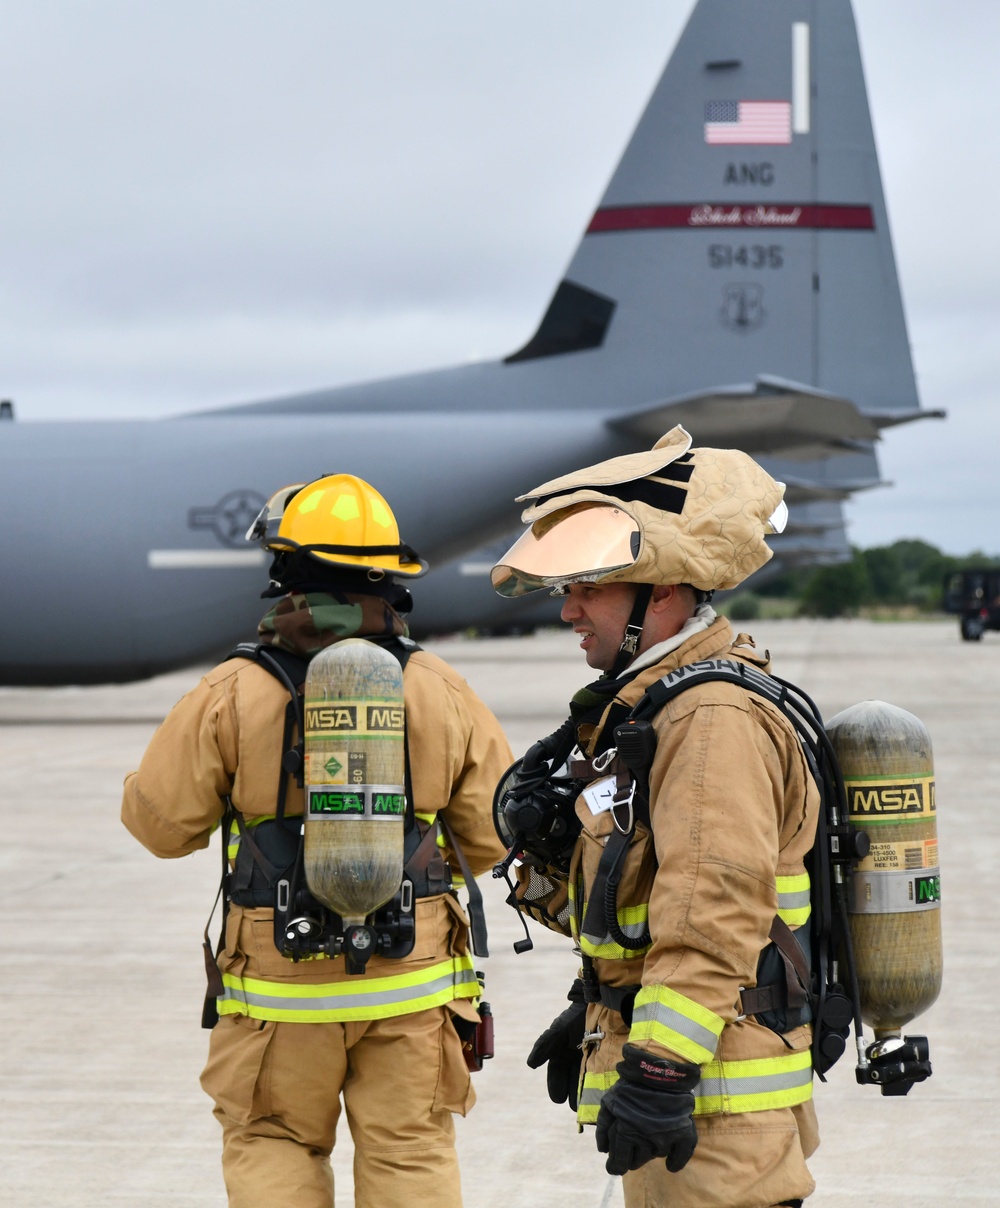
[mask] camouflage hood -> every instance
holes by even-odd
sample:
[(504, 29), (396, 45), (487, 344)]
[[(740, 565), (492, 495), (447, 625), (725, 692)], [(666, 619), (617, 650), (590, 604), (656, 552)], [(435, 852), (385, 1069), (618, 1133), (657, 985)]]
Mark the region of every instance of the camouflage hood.
[(407, 635), (408, 631), (405, 622), (386, 601), (376, 596), (361, 594), (345, 594), (338, 596), (320, 592), (292, 592), (282, 598), (267, 612), (258, 625), (258, 633), (262, 643), (273, 645), (307, 659), (326, 647), (347, 637)]

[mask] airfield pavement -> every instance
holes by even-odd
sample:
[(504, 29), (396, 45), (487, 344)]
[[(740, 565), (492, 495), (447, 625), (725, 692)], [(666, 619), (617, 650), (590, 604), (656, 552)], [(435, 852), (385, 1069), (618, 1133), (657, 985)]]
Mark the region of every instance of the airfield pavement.
[[(137, 845), (118, 821), (121, 783), (170, 705), (197, 679), (193, 669), (135, 685), (52, 689), (0, 689), (0, 900), (4, 911), (0, 937), (0, 1205), (18, 1208), (223, 1208), (225, 1197), (219, 1166), (219, 1132), (198, 1082), (208, 1037), (199, 1027), (204, 981), (200, 942), (218, 877), (218, 846), (181, 861), (158, 861)], [(896, 1100), (855, 1084), (851, 1048), (816, 1097), (824, 1143), (811, 1163), (819, 1188), (808, 1204), (817, 1208), (935, 1208), (955, 1204), (1000, 1205), (1000, 1025), (994, 1015), (1000, 996), (996, 871), (1000, 853), (1000, 634), (963, 644), (952, 622), (795, 621), (745, 624), (773, 654), (775, 671), (807, 688), (827, 718), (852, 702), (876, 697), (909, 709), (927, 724), (935, 747), (943, 873), (944, 985), (937, 1003), (906, 1030), (929, 1035), (934, 1077)], [(576, 964), (568, 943), (532, 927), (535, 951), (515, 956), (510, 945), (522, 932), (496, 881), (483, 878), (492, 953), (483, 964), (496, 1025), (496, 1058), (475, 1076), (479, 1102), (468, 1118), (456, 1120), (466, 1202), (481, 1208), (526, 1208), (530, 1205), (621, 1206), (621, 1182), (606, 1175), (590, 1131), (578, 1136), (569, 1109), (548, 1102), (543, 1071), (529, 1071), (523, 1060), (535, 1036), (563, 1006)], [(587, 678), (582, 656), (568, 632), (543, 631), (528, 637), (426, 643), (455, 665), (501, 718), (516, 753), (561, 722), (569, 695)], [(345, 1124), (334, 1158), (338, 1208), (353, 1206), (350, 1138)]]

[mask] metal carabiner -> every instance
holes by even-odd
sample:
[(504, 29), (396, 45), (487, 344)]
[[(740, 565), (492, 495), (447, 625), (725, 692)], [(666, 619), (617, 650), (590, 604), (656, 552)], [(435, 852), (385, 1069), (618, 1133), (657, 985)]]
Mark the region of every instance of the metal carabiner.
[[(631, 835), (635, 825), (635, 820), (633, 804), (636, 786), (635, 782), (633, 781), (627, 798), (620, 801), (614, 801), (610, 809), (611, 815), (616, 829), (624, 835)], [(628, 825), (624, 828), (619, 822), (617, 812), (618, 807), (623, 804), (628, 806)]]
[(595, 772), (600, 773), (604, 772), (610, 765), (617, 754), (617, 747), (611, 747), (608, 750), (593, 758), (591, 762), (591, 766)]

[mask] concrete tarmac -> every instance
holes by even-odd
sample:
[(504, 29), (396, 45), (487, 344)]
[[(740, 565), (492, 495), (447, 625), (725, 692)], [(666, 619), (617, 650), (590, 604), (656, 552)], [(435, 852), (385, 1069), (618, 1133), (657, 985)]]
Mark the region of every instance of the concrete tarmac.
[[(218, 882), (219, 848), (176, 861), (158, 861), (135, 843), (119, 822), (121, 784), (169, 707), (198, 677), (195, 669), (134, 685), (87, 688), (0, 689), (0, 901), (4, 910), (0, 938), (0, 1205), (20, 1208), (224, 1208), (218, 1129), (198, 1082), (209, 1036), (199, 1026), (205, 979), (199, 945)], [(810, 1164), (819, 1185), (809, 1208), (938, 1208), (954, 1204), (1000, 1205), (1000, 1038), (993, 1011), (1000, 998), (994, 859), (1000, 855), (1000, 812), (996, 803), (1000, 752), (1000, 634), (963, 644), (952, 621), (888, 624), (799, 620), (748, 624), (760, 647), (772, 649), (775, 672), (804, 686), (827, 718), (858, 699), (883, 699), (909, 710), (925, 721), (934, 742), (943, 873), (944, 987), (936, 1004), (906, 1030), (929, 1035), (934, 1076), (904, 1098), (882, 1098), (874, 1088), (856, 1086), (851, 1049), (815, 1095), (824, 1142)], [(481, 1208), (524, 1208), (534, 1205), (611, 1208), (622, 1204), (620, 1181), (606, 1175), (590, 1130), (579, 1136), (569, 1109), (548, 1102), (543, 1071), (529, 1071), (523, 1060), (534, 1038), (562, 1008), (577, 964), (568, 943), (533, 926), (534, 951), (515, 956), (511, 944), (523, 934), (496, 881), (484, 878), (492, 954), (482, 963), (496, 1023), (496, 1057), (474, 1078), (480, 1101), (467, 1119), (457, 1121), (466, 1202)], [(546, 631), (530, 637), (426, 643), (458, 668), (502, 720), (516, 754), (562, 721), (570, 694), (590, 677), (571, 633)], [(338, 1208), (353, 1206), (350, 1138), (343, 1124), (334, 1160)]]

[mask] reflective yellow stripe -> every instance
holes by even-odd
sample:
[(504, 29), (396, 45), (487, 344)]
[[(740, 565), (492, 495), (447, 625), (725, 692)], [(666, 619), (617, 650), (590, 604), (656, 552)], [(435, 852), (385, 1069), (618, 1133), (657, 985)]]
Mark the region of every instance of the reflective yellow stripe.
[(225, 992), (217, 1001), (219, 1014), (239, 1014), (253, 1018), (297, 1022), (338, 1022), (386, 1018), (408, 1014), (444, 1004), (458, 998), (478, 998), (481, 990), (469, 956), (455, 956), (422, 970), (385, 977), (358, 977), (340, 982), (313, 984), (278, 982), (223, 973)]
[[(703, 1067), (701, 1080), (695, 1089), (695, 1115), (739, 1114), (790, 1107), (808, 1101), (812, 1096), (812, 1069), (810, 1052), (806, 1051), (774, 1058), (708, 1063)], [(616, 1071), (600, 1074), (585, 1073), (576, 1117), (579, 1123), (592, 1124), (596, 1122), (601, 1099), (608, 1088), (619, 1080)]]
[[(235, 817), (230, 824), (230, 829), (228, 839), (227, 854), (229, 861), (235, 861), (240, 844), (241, 838), (239, 827)], [(275, 815), (267, 815), (244, 820), (244, 824), (248, 829), (266, 821), (274, 821)]]
[[(570, 920), (573, 937), (579, 944), (583, 953), (589, 956), (604, 959), (629, 959), (641, 955), (649, 950), (650, 944), (635, 948), (626, 949), (615, 942), (609, 934), (602, 936), (590, 936), (579, 933), (578, 918), (586, 917), (586, 901), (577, 915), (575, 907), (577, 898), (575, 885), (571, 884), (567, 887), (572, 908)], [(621, 907), (616, 912), (619, 929), (630, 939), (637, 939), (645, 933), (648, 920), (648, 903)]]
[(810, 1050), (773, 1058), (709, 1063), (703, 1067), (701, 1080), (696, 1090), (695, 1115), (734, 1114), (791, 1107), (806, 1101), (812, 1097), (812, 1063)]
[(811, 886), (809, 874), (803, 873), (795, 876), (776, 877), (776, 887), (778, 898), (778, 916), (790, 927), (801, 926), (809, 920), (811, 912)]
[(694, 1001), (664, 985), (650, 985), (642, 988), (636, 995), (629, 1038), (632, 1044), (652, 1040), (680, 1055), (685, 1060), (701, 1066), (713, 1059), (724, 1024), (724, 1019)]
[[(778, 903), (777, 913), (787, 925), (794, 928), (807, 924), (811, 915), (811, 884), (809, 874), (804, 872), (793, 876), (777, 876), (775, 881)], [(572, 906), (571, 925), (573, 936), (587, 955), (604, 959), (627, 959), (647, 952), (650, 945), (637, 949), (624, 949), (607, 934), (602, 936), (580, 934), (578, 920), (586, 917), (586, 900), (577, 910), (578, 896), (576, 886), (569, 885), (569, 895)], [(620, 907), (617, 912), (618, 925), (629, 939), (638, 939), (643, 933), (648, 921), (648, 903), (633, 906)]]
[[(434, 825), (438, 819), (436, 813), (424, 813), (415, 811), (414, 816), (417, 820), (422, 821), (425, 825), (430, 826)], [(439, 828), (436, 839), (437, 846), (442, 847), (448, 846), (442, 828)]]
[[(424, 813), (414, 811), (414, 817), (428, 826), (438, 824), (438, 815), (434, 813)], [(466, 888), (464, 877), (452, 868), (452, 889), (459, 890)], [(438, 847), (443, 849), (448, 845), (442, 829), (439, 825), (435, 842)]]
[(577, 1118), (578, 1122), (584, 1124), (591, 1124), (596, 1122), (601, 1100), (605, 1091), (618, 1081), (618, 1074), (614, 1070), (603, 1073), (585, 1073), (578, 1103)]

